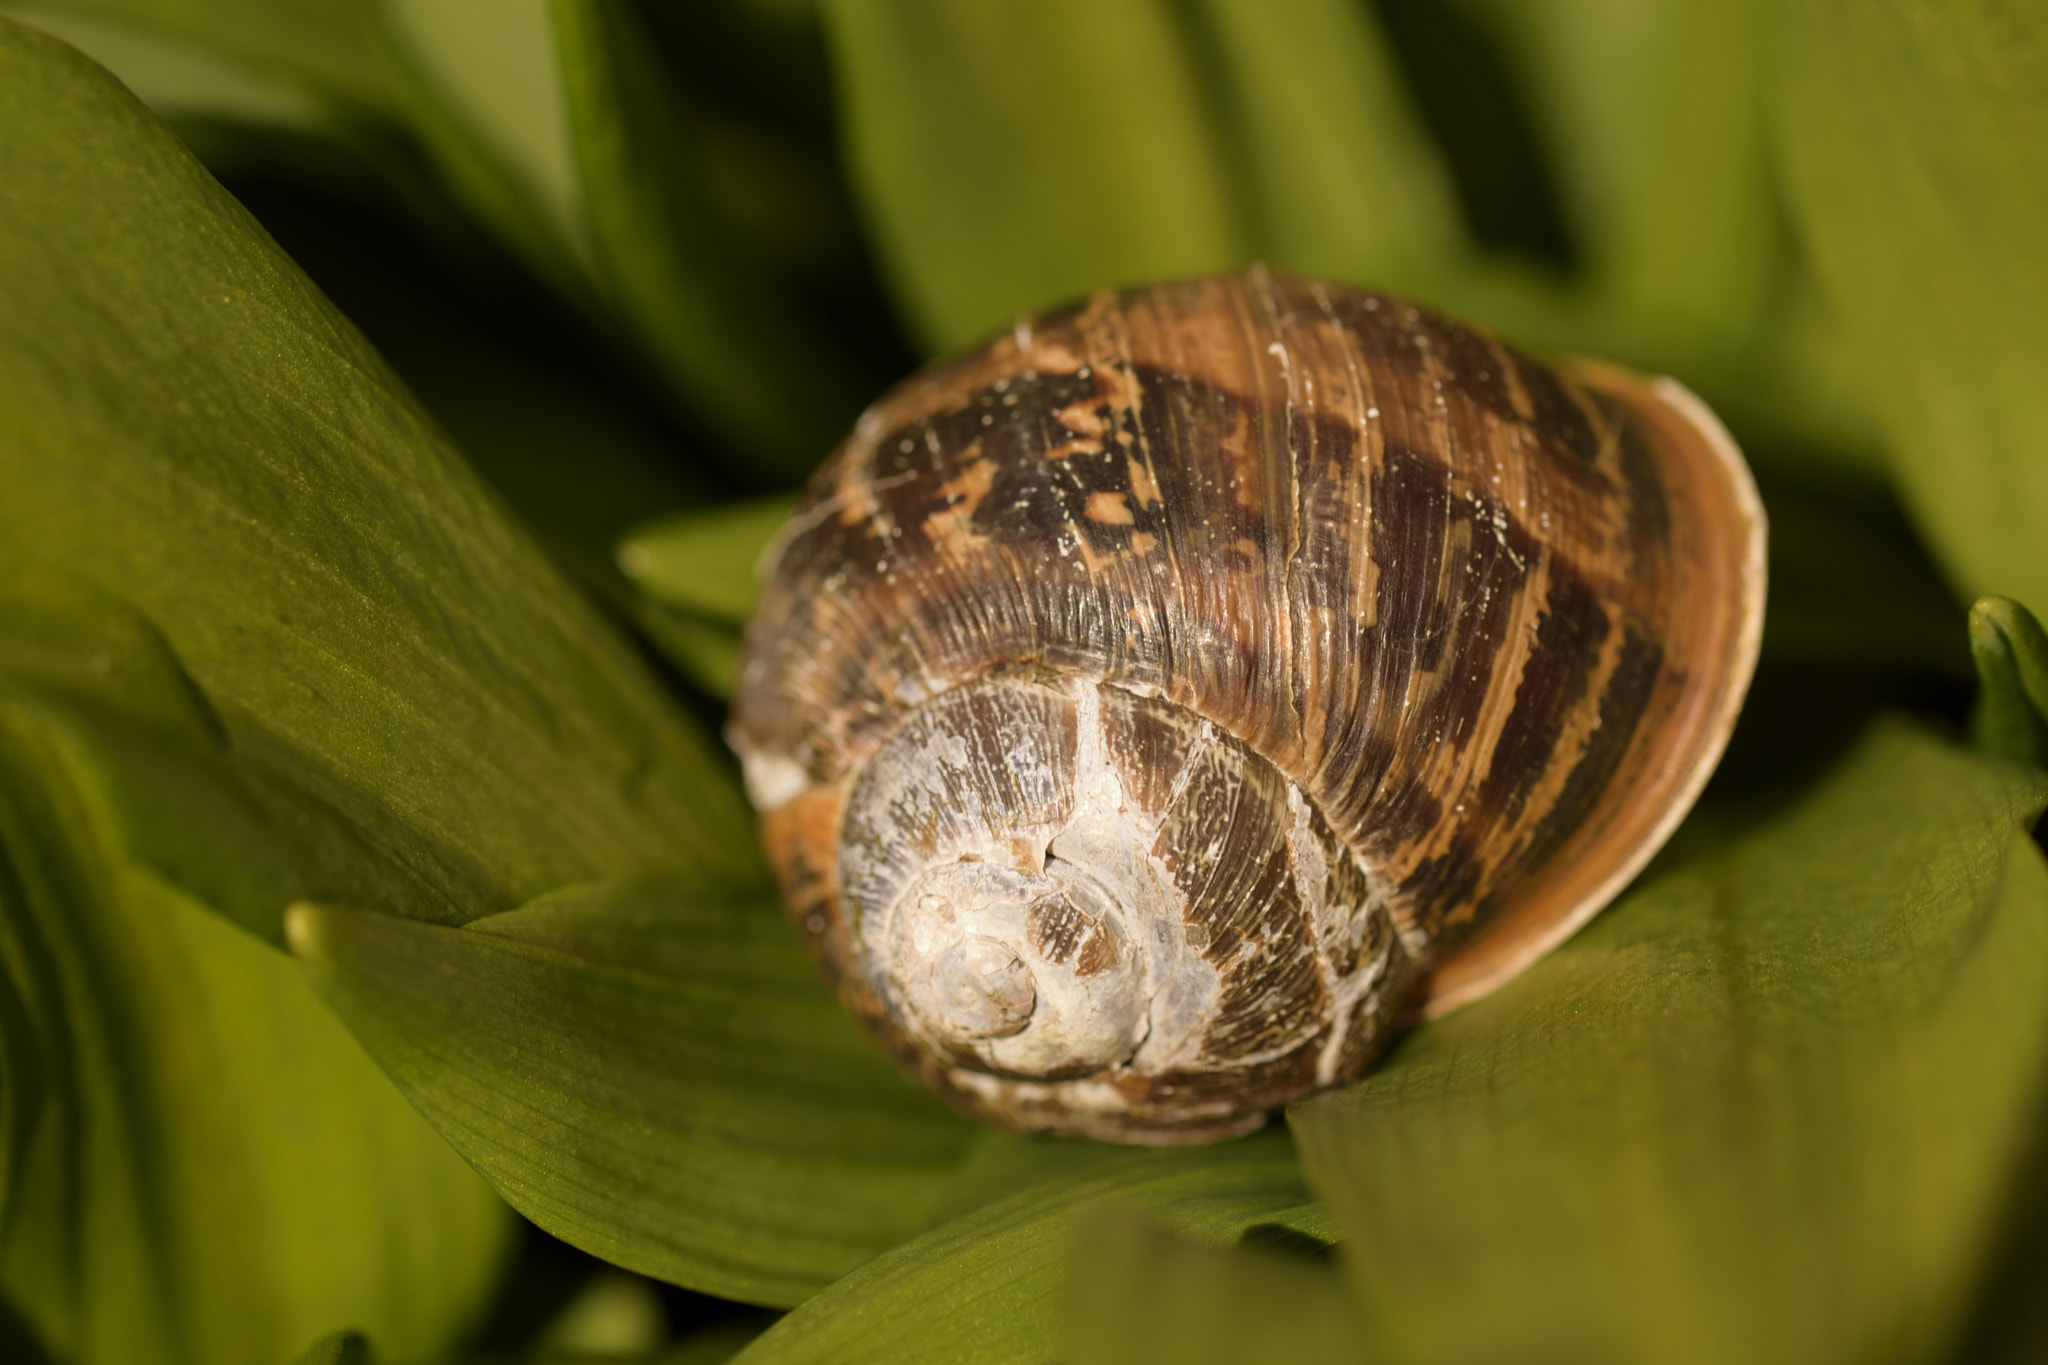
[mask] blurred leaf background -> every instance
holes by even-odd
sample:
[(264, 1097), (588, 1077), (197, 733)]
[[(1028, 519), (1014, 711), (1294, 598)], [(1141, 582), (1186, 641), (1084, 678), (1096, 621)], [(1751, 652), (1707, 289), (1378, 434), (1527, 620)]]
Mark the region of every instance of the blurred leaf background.
[[(0, 12), (0, 1355), (47, 1362), (930, 1361), (2020, 1361), (2047, 1352), (2048, 869), (2034, 834), (2048, 778), (2048, 464), (2048, 10), (1977, 0), (44, 0)], [(1083, 291), (1258, 262), (1410, 294), (1540, 351), (1586, 351), (1681, 377), (1725, 415), (1758, 470), (1774, 530), (1764, 663), (1726, 764), (1671, 846), (1596, 925), (1499, 994), (1414, 1033), (1369, 1078), (1220, 1148), (1139, 1152), (981, 1131), (906, 1082), (840, 1013), (776, 908), (716, 732), (761, 549), (790, 493), (874, 395), (923, 361)]]

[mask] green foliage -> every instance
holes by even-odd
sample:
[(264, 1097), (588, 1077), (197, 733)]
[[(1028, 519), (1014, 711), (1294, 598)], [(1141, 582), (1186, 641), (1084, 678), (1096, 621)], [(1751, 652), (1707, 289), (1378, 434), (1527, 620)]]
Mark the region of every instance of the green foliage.
[[(0, 1352), (59, 1361), (852, 1361), (2021, 1359), (2038, 1326), (2048, 982), (2048, 869), (2028, 831), (2048, 797), (2048, 636), (2022, 603), (2048, 603), (2048, 18), (2028, 6), (1922, 0), (1197, 0), (991, 5), (978, 0), (39, 0), (0, 18), (0, 1342)], [(788, 491), (919, 346), (944, 351), (1084, 290), (1253, 262), (1408, 290), (1535, 347), (1579, 349), (1677, 373), (1730, 417), (1758, 465), (1773, 525), (1771, 613), (1754, 697), (1720, 778), (1637, 887), (1582, 935), (1494, 996), (1415, 1031), (1362, 1083), (1295, 1107), (1283, 1128), (1208, 1149), (1135, 1151), (982, 1132), (905, 1079), (845, 1017), (772, 903), (729, 763), (708, 740)], [(555, 1235), (632, 1272), (774, 1308), (670, 1338), (652, 1282), (612, 1270), (478, 1321), (506, 1270), (504, 1200)]]
[[(1355, 1088), (1300, 1104), (1290, 1113), (1308, 1175), (1345, 1234), (1345, 1267), (1379, 1359), (1481, 1362), (1522, 1351), (1592, 1360), (1930, 1359), (1952, 1341), (2006, 1204), (2004, 1181), (2034, 1122), (2032, 1084), (2048, 1057), (2048, 865), (2025, 833), (2048, 799), (2043, 773), (1970, 757), (1916, 730), (1892, 723), (1878, 728), (1795, 806), (1748, 837), (1652, 880), (1553, 956), (1488, 999), (1409, 1038), (1389, 1064)], [(1454, 1311), (1476, 1297), (1490, 1312)]]
[(499, 1201), (401, 1101), (284, 959), (125, 854), (108, 800), (81, 748), (46, 714), (0, 696), (0, 1018), (6, 1028), (0, 1091), (1, 1291), (57, 1358), (82, 1362), (186, 1361), (273, 1365), (337, 1322), (360, 1323), (409, 1358), (443, 1350), (480, 1306), (500, 1263), (505, 1222)]
[(2031, 602), (2048, 601), (2048, 562), (2039, 528), (2048, 509), (2048, 392), (2038, 380), (2048, 362), (2048, 262), (2041, 251), (2039, 226), (2048, 211), (2048, 15), (2036, 8), (1979, 2), (1787, 0), (1778, 37), (1785, 77), (1777, 113), (1790, 197), (1845, 330), (1868, 404), (1884, 425), (1896, 475), (1945, 568), (1966, 593), (2005, 592)]
[(899, 1077), (837, 1005), (772, 905), (677, 885), (574, 888), (455, 930), (368, 912), (298, 905), (287, 922), (291, 945), (331, 1003), (408, 1097), (519, 1209), (544, 1227), (621, 1265), (749, 1302), (791, 1305), (921, 1227), (942, 1195), (972, 1131), (920, 1088)]

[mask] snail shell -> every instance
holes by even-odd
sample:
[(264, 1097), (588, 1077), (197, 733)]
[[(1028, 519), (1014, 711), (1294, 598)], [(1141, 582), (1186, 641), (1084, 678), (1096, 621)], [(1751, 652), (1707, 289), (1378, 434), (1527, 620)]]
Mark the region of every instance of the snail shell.
[(1757, 653), (1763, 597), (1763, 515), (1741, 456), (1713, 416), (1683, 388), (1586, 361), (1546, 367), (1487, 335), (1396, 299), (1259, 270), (1097, 297), (1024, 322), (982, 349), (910, 379), (879, 401), (816, 479), (769, 555), (770, 581), (748, 639), (730, 730), (794, 917), (856, 1015), (954, 1102), (1010, 1125), (1142, 1142), (1200, 1141), (1256, 1128), (1268, 1109), (1361, 1073), (1406, 1009), (1441, 1011), (1493, 987), (1573, 932), (1639, 871), (1699, 793), (1730, 732)]

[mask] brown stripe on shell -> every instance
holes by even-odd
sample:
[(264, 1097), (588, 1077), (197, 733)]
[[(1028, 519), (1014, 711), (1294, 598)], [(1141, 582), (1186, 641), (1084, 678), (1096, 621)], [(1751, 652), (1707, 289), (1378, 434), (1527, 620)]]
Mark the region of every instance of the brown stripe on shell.
[[(1368, 866), (1416, 964), (1441, 963), (1426, 989), (1441, 999), (1492, 980), (1614, 888), (1703, 781), (1747, 678), (1761, 589), (1760, 518), (1745, 476), (1689, 401), (1602, 366), (1545, 367), (1488, 336), (1392, 298), (1261, 272), (1091, 298), (911, 380), (880, 401), (815, 482), (792, 522), (750, 637), (730, 734), (771, 807), (807, 789), (841, 791), (905, 713), (994, 667), (1025, 666), (1099, 680), (1185, 708), (1295, 782), (1341, 846)], [(1232, 893), (1261, 894), (1271, 877), (1254, 866), (1232, 872)], [(785, 878), (813, 904), (818, 869)]]

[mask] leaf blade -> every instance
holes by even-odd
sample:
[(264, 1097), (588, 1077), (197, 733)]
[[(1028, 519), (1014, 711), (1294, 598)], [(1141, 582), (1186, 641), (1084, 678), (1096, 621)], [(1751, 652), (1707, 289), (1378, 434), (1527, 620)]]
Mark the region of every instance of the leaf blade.
[(704, 1291), (777, 1306), (795, 1302), (919, 1227), (946, 1189), (972, 1129), (895, 1071), (847, 1019), (772, 906), (673, 884), (576, 888), (458, 930), (332, 907), (295, 907), (291, 945), (330, 1002), (409, 1097), (513, 1204), (543, 1227), (620, 1265)]
[(1501, 993), (1413, 1036), (1379, 1074), (1290, 1111), (1311, 1180), (1342, 1226), (1362, 1321), (1389, 1359), (1479, 1360), (1548, 1343), (1581, 1359), (1847, 1359), (1874, 1354), (1925, 1356), (1953, 1338), (1977, 1275), (2000, 1190), (2035, 1098), (2048, 976), (2048, 867), (2022, 832), (2048, 792), (2040, 774), (1974, 758), (1901, 725), (1881, 726), (1798, 808), (1717, 856), (1685, 865), (1644, 889)]

